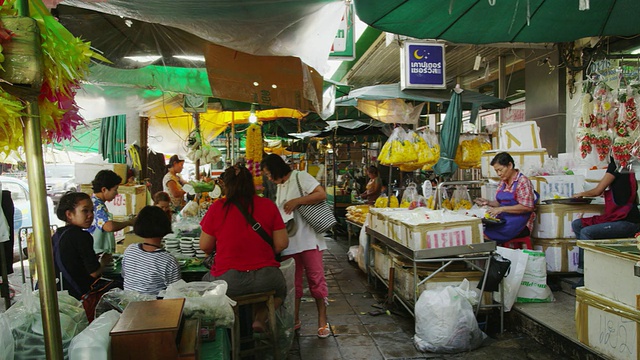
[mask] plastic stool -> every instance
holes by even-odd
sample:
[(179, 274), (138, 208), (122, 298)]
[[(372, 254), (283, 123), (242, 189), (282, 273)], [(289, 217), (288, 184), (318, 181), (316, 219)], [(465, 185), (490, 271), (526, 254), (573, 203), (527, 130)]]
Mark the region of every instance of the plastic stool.
[[(275, 309), (274, 302), (274, 291), (260, 293), (248, 294), (230, 298), (237, 302), (233, 308), (234, 312), (234, 325), (232, 333), (232, 359), (237, 360), (253, 354), (259, 354), (267, 349), (272, 348), (275, 360), (279, 360), (278, 341)], [(264, 304), (267, 306), (269, 327), (270, 332), (268, 335), (272, 345), (257, 345), (255, 341), (252, 349), (241, 350), (241, 342), (248, 342), (254, 340), (245, 341), (241, 339), (240, 328), (240, 306), (253, 305), (257, 304)]]
[(525, 247), (523, 248), (531, 250), (533, 249), (530, 236), (526, 236), (524, 237), (517, 238), (501, 243), (498, 244), (499, 246), (514, 249), (521, 249), (523, 244)]

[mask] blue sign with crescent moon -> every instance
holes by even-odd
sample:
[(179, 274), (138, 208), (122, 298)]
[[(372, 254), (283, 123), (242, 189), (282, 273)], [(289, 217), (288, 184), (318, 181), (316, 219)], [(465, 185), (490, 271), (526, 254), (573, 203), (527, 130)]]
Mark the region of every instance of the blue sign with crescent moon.
[(446, 87), (444, 53), (444, 44), (405, 43), (403, 58), (403, 87), (410, 88), (442, 88)]

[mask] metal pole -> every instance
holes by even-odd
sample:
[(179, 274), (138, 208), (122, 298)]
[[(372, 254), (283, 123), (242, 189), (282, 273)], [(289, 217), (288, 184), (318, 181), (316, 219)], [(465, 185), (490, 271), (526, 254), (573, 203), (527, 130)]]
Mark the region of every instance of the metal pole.
[(33, 232), (35, 247), (35, 255), (40, 296), (41, 313), (43, 324), (44, 336), (47, 359), (52, 360), (63, 360), (62, 341), (54, 265), (47, 205), (41, 136), (41, 132), (39, 120), (39, 111), (36, 99), (31, 102), (26, 102), (26, 108), (27, 116), (23, 117), (24, 129), (24, 138), (26, 159), (28, 166), (28, 174), (29, 194), (33, 224)]
[(144, 181), (145, 186), (148, 176), (148, 132), (149, 118), (145, 116), (141, 116), (140, 119), (140, 158), (141, 168), (140, 180)]
[[(200, 114), (198, 113), (193, 113), (192, 116), (194, 123), (195, 129), (197, 133), (200, 133)], [(196, 169), (195, 174), (196, 180), (200, 180), (200, 159), (196, 159), (195, 163), (195, 167)], [(203, 140), (201, 136), (201, 140), (204, 144), (204, 138)]]

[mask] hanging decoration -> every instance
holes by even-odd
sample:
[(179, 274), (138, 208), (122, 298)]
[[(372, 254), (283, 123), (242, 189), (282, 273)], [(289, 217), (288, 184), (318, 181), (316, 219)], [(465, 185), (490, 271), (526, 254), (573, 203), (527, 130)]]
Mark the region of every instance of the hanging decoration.
[(202, 136), (199, 130), (195, 130), (191, 132), (188, 138), (187, 143), (188, 151), (186, 157), (195, 163), (195, 162), (199, 160), (201, 165), (207, 164), (216, 163), (221, 159), (222, 154), (217, 148), (212, 146), (206, 142), (202, 142)]
[(253, 175), (254, 180), (254, 184), (257, 190), (262, 190), (263, 184), (260, 164), (262, 160), (263, 150), (263, 142), (261, 125), (258, 123), (253, 123), (247, 128), (246, 135), (246, 151), (245, 155), (247, 163), (247, 167)]
[[(80, 81), (85, 78), (92, 57), (104, 62), (110, 62), (91, 50), (89, 42), (85, 42), (74, 36), (59, 23), (49, 12), (41, 0), (31, 0), (29, 4), (31, 17), (35, 19), (40, 31), (44, 63), (44, 81), (38, 99), (40, 117), (39, 122), (41, 127), (43, 142), (48, 143), (71, 139), (73, 131), (84, 122), (78, 112), (79, 108), (74, 99)], [(0, 152), (6, 153), (16, 149), (23, 144), (21, 116), (24, 116), (24, 104), (17, 98), (0, 89), (0, 103), (2, 107), (0, 111), (0, 133), (5, 133), (0, 138)], [(0, 16), (17, 16), (15, 0), (0, 0)], [(0, 44), (12, 39), (11, 33), (0, 25)], [(0, 54), (0, 67), (4, 57)]]

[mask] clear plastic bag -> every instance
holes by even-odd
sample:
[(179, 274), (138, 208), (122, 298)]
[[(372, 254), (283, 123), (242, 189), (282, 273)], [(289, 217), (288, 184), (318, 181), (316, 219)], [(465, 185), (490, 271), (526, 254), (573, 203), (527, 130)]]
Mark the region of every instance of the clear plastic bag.
[(482, 145), (477, 136), (473, 135), (461, 135), (459, 145), (456, 153), (455, 160), (456, 164), (462, 169), (476, 168), (480, 167), (481, 160), (482, 156)]
[(425, 163), (423, 166), (422, 170), (431, 170), (434, 165), (439, 161), (440, 155), (440, 146), (438, 138), (436, 133), (432, 130), (425, 130), (420, 133), (420, 135), (425, 141), (428, 147), (428, 151), (425, 158)]
[(396, 127), (387, 141), (384, 144), (378, 157), (379, 162), (384, 165), (396, 165), (415, 162), (419, 160), (413, 144), (414, 140), (402, 127)]
[(415, 328), (414, 345), (420, 351), (425, 351), (437, 353), (454, 353), (473, 350), (480, 346), (483, 341), (487, 336), (479, 328), (473, 310), (473, 305), (478, 304), (477, 295), (474, 291), (469, 289), (469, 281), (465, 278), (458, 287), (450, 286), (437, 289), (423, 291), (415, 306)]
[(114, 310), (122, 313), (128, 304), (132, 302), (157, 300), (155, 295), (142, 294), (135, 291), (125, 290), (118, 288), (114, 288), (103, 295), (96, 306), (96, 318), (109, 311)]
[(457, 185), (452, 195), (452, 199), (451, 204), (453, 210), (467, 210), (471, 209), (472, 205), (471, 198), (468, 189), (466, 185)]
[(406, 188), (403, 193), (402, 200), (399, 207), (404, 208), (409, 208), (411, 204), (411, 203), (416, 201), (419, 194), (418, 195), (417, 185), (414, 183), (410, 183)]
[[(42, 319), (39, 296), (39, 291), (30, 291), (29, 285), (25, 284), (22, 294), (16, 303), (5, 312), (7, 322), (14, 339), (14, 359), (27, 359), (46, 358), (44, 339), (44, 326)], [(58, 296), (59, 313), (62, 336), (62, 348), (64, 356), (68, 356), (68, 348), (71, 341), (74, 337), (88, 326), (88, 321), (82, 304), (76, 299), (70, 296), (67, 291), (59, 291)]]
[(184, 313), (186, 317), (202, 317), (211, 318), (217, 325), (232, 328), (234, 320), (234, 315), (232, 307), (236, 303), (226, 295), (228, 286), (226, 282), (222, 280), (218, 280), (211, 282), (190, 282), (188, 283), (183, 280), (179, 280), (168, 287), (164, 292), (160, 292), (159, 296), (166, 299), (177, 298), (185, 298)]

